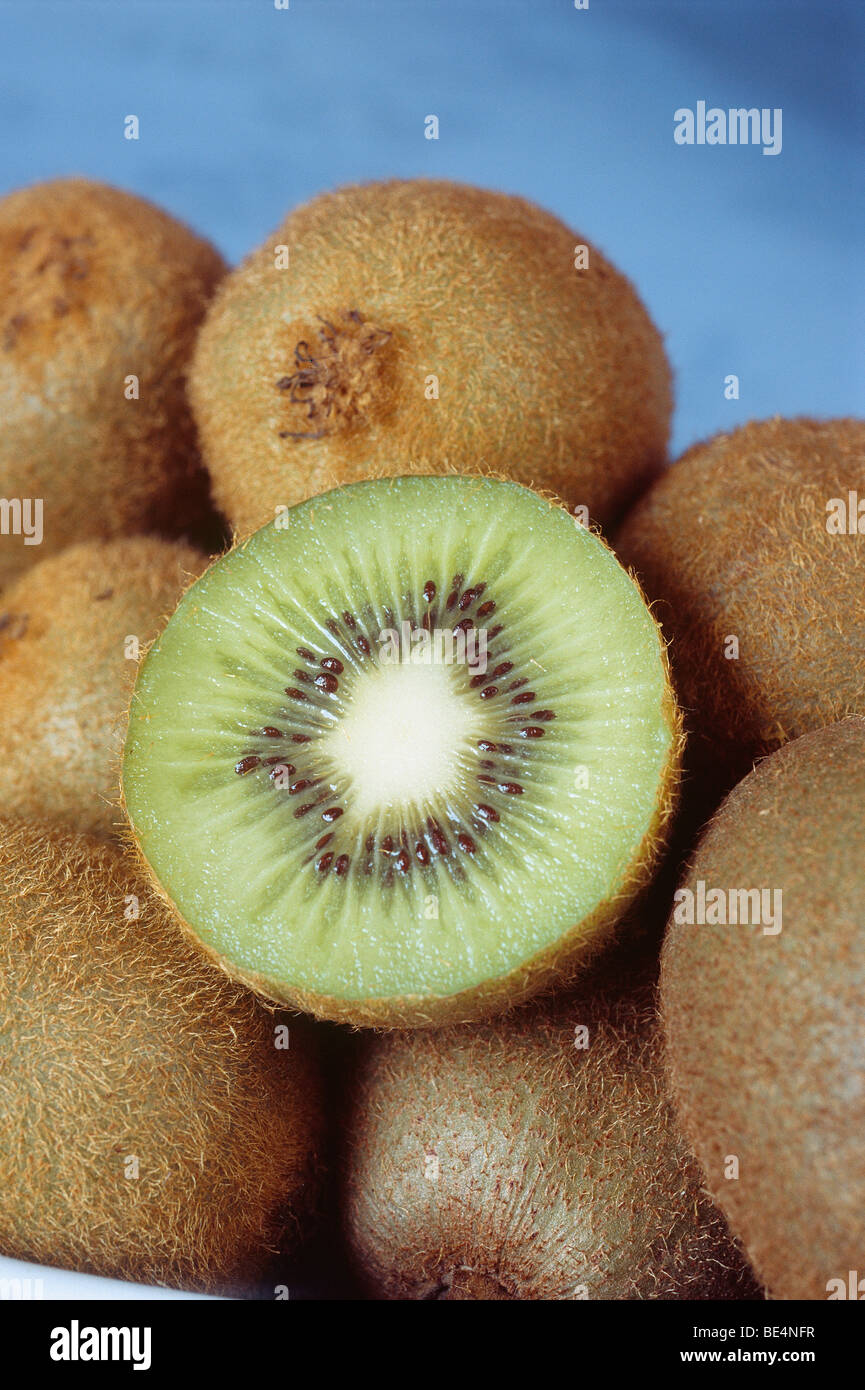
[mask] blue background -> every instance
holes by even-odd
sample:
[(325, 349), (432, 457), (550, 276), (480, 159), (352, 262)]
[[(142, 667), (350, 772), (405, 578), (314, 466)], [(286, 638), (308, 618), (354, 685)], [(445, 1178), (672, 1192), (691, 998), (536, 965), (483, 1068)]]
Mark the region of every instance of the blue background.
[[(272, 0), (6, 0), (0, 6), (0, 191), (57, 174), (82, 172), (146, 194), (198, 227), (234, 261), (267, 235), (292, 205), (339, 183), (374, 177), (433, 174), (523, 193), (550, 208), (599, 245), (634, 280), (665, 336), (676, 374), (675, 450), (720, 428), (776, 413), (865, 414), (865, 162), (862, 157), (865, 97), (865, 4), (854, 0), (590, 0), (589, 11), (575, 11), (572, 0), (292, 0), (289, 11), (277, 11)], [(772, 158), (756, 147), (679, 147), (673, 141), (673, 111), (707, 101), (708, 106), (783, 107), (783, 151)], [(132, 112), (142, 121), (139, 142), (123, 139), (123, 119)], [(724, 400), (725, 374), (740, 375), (741, 400)], [(440, 117), (440, 140), (424, 139), (424, 116)]]

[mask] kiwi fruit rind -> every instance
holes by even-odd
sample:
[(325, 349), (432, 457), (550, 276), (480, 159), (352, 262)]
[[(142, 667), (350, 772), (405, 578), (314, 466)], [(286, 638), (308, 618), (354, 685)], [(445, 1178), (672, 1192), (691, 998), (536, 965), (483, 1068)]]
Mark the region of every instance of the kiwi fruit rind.
[(680, 753), (679, 723), (659, 631), (637, 587), (599, 537), (552, 503), (515, 483), (484, 478), (415, 476), (355, 483), (299, 505), (214, 564), (187, 592), (141, 668), (132, 700), (122, 782), (134, 843), (182, 919), (225, 968), (269, 997), (336, 1021), (381, 1027), (427, 1025), (487, 1016), (575, 973), (604, 943), (624, 909), (652, 873), (673, 803)]
[(670, 373), (662, 341), (633, 287), (598, 250), (552, 215), (522, 198), (446, 181), (419, 179), (370, 183), (329, 192), (294, 210), (261, 247), (227, 278), (209, 311), (193, 357), (191, 395), (216, 499), (241, 536), (273, 519), (276, 506), (289, 506), (340, 484), (391, 473), (499, 473), (587, 508), (593, 521), (608, 525), (657, 472), (665, 459), (671, 409)]
[(226, 268), (219, 252), (173, 217), (140, 197), (84, 178), (65, 178), (15, 190), (0, 201), (0, 497), (14, 503), (42, 501), (42, 543), (26, 545), (21, 521), (12, 514), (0, 537), (0, 588), (24, 568), (75, 541), (155, 530), (177, 535), (206, 522), (211, 513), (207, 478), (200, 463), (184, 380), (194, 339), (209, 299)]
[[(852, 714), (865, 714), (865, 516), (859, 517), (857, 532), (849, 530), (849, 494), (861, 495), (865, 473), (865, 420), (774, 419), (750, 424), (690, 449), (651, 489), (628, 517), (614, 544), (621, 561), (635, 569), (669, 640), (674, 674), (689, 733), (689, 760), (698, 778), (724, 792), (749, 770), (755, 760), (798, 736)], [(841, 502), (847, 529), (837, 530)]]
[[(861, 925), (865, 888), (865, 719), (856, 716), (796, 739), (766, 759), (729, 795), (702, 838), (674, 906), (662, 955), (661, 993), (673, 1091), (681, 1121), (703, 1166), (707, 1184), (773, 1297), (784, 1299), (846, 1298), (850, 1270), (861, 1271), (865, 1237), (865, 1170), (861, 1139), (865, 1130), (865, 946)], [(736, 906), (733, 926), (730, 894), (757, 891), (770, 893), (757, 925)], [(695, 906), (702, 881), (708, 922), (689, 925), (688, 891)], [(721, 890), (723, 911), (709, 906), (712, 890)]]
[(321, 1087), (314, 1044), (301, 1022), (276, 1015), (205, 960), (180, 931), (166, 907), (116, 845), (44, 825), (3, 817), (0, 821), (0, 1108), (4, 1136), (0, 1150), (0, 1253), (13, 1258), (148, 1283), (206, 1291), (242, 1293), (256, 1287), (306, 1233), (316, 1205), (316, 1171), (323, 1130)]
[(0, 805), (7, 814), (46, 819), (87, 833), (110, 834), (124, 823), (117, 787), (128, 705), (140, 657), (174, 608), (184, 588), (207, 565), (206, 557), (187, 543), (142, 536), (83, 542), (46, 559), (19, 576), (0, 597)]
[(484, 1025), (445, 1028), (428, 1035), (406, 1030), (368, 1039), (357, 1063), (346, 1126), (342, 1196), (347, 1236), (365, 1283), (372, 1295), (388, 1299), (505, 1300), (744, 1298), (759, 1296), (745, 1262), (701, 1185), (700, 1172), (676, 1126), (667, 1100), (652, 986), (643, 977), (624, 986), (604, 977), (578, 993), (536, 1003)]

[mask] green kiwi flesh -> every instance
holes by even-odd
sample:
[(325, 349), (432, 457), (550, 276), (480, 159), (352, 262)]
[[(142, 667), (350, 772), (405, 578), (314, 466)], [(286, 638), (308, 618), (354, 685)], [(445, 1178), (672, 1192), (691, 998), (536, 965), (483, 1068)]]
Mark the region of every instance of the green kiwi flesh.
[[(762, 762), (728, 797), (706, 831), (676, 899), (663, 950), (661, 988), (673, 1089), (679, 1114), (704, 1169), (707, 1184), (773, 1297), (784, 1299), (847, 1298), (850, 1270), (862, 1272), (865, 1247), (865, 1166), (861, 1160), (865, 1122), (865, 940), (861, 915), (865, 892), (865, 718), (853, 717), (795, 740)], [(740, 895), (757, 890), (771, 894), (755, 925), (753, 907), (742, 913)], [(734, 914), (730, 890), (739, 892)], [(697, 914), (700, 891), (706, 907)]]
[(0, 1253), (13, 1258), (141, 1282), (213, 1292), (249, 1293), (308, 1230), (315, 1205), (318, 1160), (323, 1144), (323, 1097), (314, 1041), (303, 1022), (278, 1016), (208, 962), (179, 929), (170, 912), (116, 845), (42, 824), (0, 817), (0, 1113), (4, 1121), (0, 1151)]
[[(671, 808), (679, 758), (679, 727), (659, 631), (638, 589), (602, 541), (557, 506), (512, 482), (457, 476), (397, 478), (354, 484), (297, 506), (216, 563), (189, 590), (143, 663), (131, 705), (122, 785), (134, 839), (158, 883), (187, 925), (228, 970), (273, 998), (337, 1020), (376, 1026), (427, 1024), (490, 1014), (577, 970), (597, 948), (651, 871)], [(461, 624), (466, 660), (445, 641)]]
[(503, 1300), (753, 1298), (759, 1293), (719, 1214), (701, 1188), (701, 1174), (673, 1120), (667, 1099), (652, 986), (644, 981), (622, 988), (606, 978), (575, 994), (519, 1010), (491, 1023), (438, 1030), (432, 1035), (401, 1031), (367, 1040), (352, 1088), (345, 1146), (343, 1208), (350, 1245), (371, 1293), (389, 1299)]

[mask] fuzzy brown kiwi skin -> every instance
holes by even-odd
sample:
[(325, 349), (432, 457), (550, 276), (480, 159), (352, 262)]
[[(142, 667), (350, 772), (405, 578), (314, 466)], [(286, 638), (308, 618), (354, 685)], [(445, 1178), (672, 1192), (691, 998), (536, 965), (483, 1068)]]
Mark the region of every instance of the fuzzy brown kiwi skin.
[[(728, 796), (706, 830), (682, 880), (683, 887), (769, 887), (783, 892), (783, 928), (777, 936), (765, 936), (759, 926), (683, 925), (671, 916), (662, 955), (661, 1000), (672, 1090), (679, 1119), (703, 1168), (706, 1183), (773, 1298), (823, 1300), (829, 1296), (829, 1280), (840, 1278), (846, 1290), (849, 1269), (860, 1269), (865, 1240), (865, 1174), (860, 1151), (865, 1124), (865, 1060), (862, 1043), (865, 972), (861, 909), (865, 888), (865, 717), (854, 716), (792, 741), (760, 763)], [(738, 1179), (726, 1178), (730, 1154), (740, 1160)]]
[[(214, 514), (186, 393), (186, 374), (195, 336), (209, 300), (228, 267), (214, 247), (163, 210), (132, 194), (83, 178), (59, 179), (16, 190), (0, 199), (0, 467), (4, 496), (44, 501), (44, 536), (40, 546), (25, 546), (20, 537), (0, 537), (0, 588), (33, 563), (74, 541), (150, 531), (204, 537)], [(139, 399), (125, 399), (125, 381), (130, 374), (139, 377)]]
[[(861, 487), (865, 471), (865, 420), (774, 419), (751, 423), (691, 447), (634, 507), (614, 540), (620, 561), (638, 574), (670, 641), (674, 674), (689, 733), (689, 762), (695, 775), (695, 800), (703, 819), (754, 763), (791, 739), (852, 714), (865, 714), (865, 609), (865, 535), (831, 535), (827, 530), (826, 503)], [(731, 635), (739, 639), (738, 659), (728, 659), (725, 647)]]
[[(701, 1189), (701, 1174), (676, 1126), (666, 1097), (661, 1041), (651, 984), (643, 967), (624, 984), (604, 967), (576, 993), (528, 1006), (490, 1024), (445, 1028), (430, 1036), (401, 1031), (367, 1040), (357, 1054), (344, 1127), (342, 1207), (349, 1242), (370, 1294), (400, 1300), (500, 1300), (754, 1298), (760, 1293), (720, 1216)], [(577, 1024), (588, 1028), (588, 1048), (576, 1048)]]
[(127, 706), (136, 667), (123, 650), (129, 636), (135, 636), (146, 650), (184, 589), (206, 566), (206, 557), (189, 544), (138, 535), (106, 541), (85, 541), (43, 560), (20, 575), (0, 598), (0, 801), (6, 813), (55, 822), (86, 833), (114, 834), (117, 811), (114, 801), (118, 760), (125, 733)]
[[(0, 1252), (11, 1257), (141, 1282), (213, 1292), (249, 1294), (306, 1231), (317, 1206), (319, 1158), (325, 1133), (321, 1079), (311, 1031), (293, 1022), (288, 1050), (274, 1047), (278, 1016), (205, 962), (178, 930), (175, 921), (115, 845), (32, 822), (0, 817), (0, 1104), (7, 1130), (0, 1152)], [(127, 915), (131, 899), (139, 907), (136, 919)], [(127, 1171), (134, 1156), (138, 1174)]]
[[(576, 270), (574, 248), (586, 241), (549, 213), (521, 198), (441, 180), (416, 179), (356, 185), (319, 196), (296, 210), (222, 285), (199, 336), (190, 376), (191, 396), (217, 501), (243, 536), (273, 518), (275, 505), (291, 505), (340, 485), (389, 472), (430, 474), (498, 471), (527, 486), (551, 489), (572, 505), (585, 504), (598, 524), (609, 525), (664, 466), (672, 399), (670, 371), (660, 336), (631, 284), (592, 246), (588, 268)], [(440, 377), (440, 399), (424, 398), (429, 374)], [(273, 251), (287, 244), (291, 264), (276, 268)]]
[[(655, 623), (666, 685), (661, 712), (671, 737), (668, 755), (660, 774), (654, 816), (631, 863), (612, 892), (586, 919), (577, 923), (563, 937), (500, 978), (450, 995), (409, 995), (357, 1000), (346, 1000), (299, 988), (287, 988), (261, 973), (242, 969), (202, 941), (177, 909), (142, 850), (126, 806), (121, 774), (117, 804), (121, 817), (119, 833), (144, 874), (200, 949), (232, 979), (251, 988), (260, 996), (278, 1006), (310, 1014), (317, 1018), (363, 1029), (428, 1028), (487, 1019), (540, 994), (557, 989), (580, 974), (612, 940), (629, 910), (649, 888), (669, 839), (676, 808), (685, 747), (682, 717), (673, 689), (666, 644), (662, 632)], [(568, 509), (551, 493), (540, 493), (549, 506)], [(600, 532), (594, 532), (599, 542), (610, 549)], [(126, 724), (136, 701), (133, 692)], [(642, 595), (638, 580), (631, 574), (631, 580)]]

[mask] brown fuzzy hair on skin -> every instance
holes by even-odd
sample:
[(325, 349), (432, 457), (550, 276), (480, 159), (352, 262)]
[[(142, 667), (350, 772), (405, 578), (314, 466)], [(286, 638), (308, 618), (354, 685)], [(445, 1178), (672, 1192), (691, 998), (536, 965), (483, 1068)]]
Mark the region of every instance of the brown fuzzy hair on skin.
[[(369, 1043), (362, 1053), (352, 1094), (344, 1163), (344, 1211), (351, 1247), (373, 1295), (388, 1299), (506, 1300), (744, 1298), (757, 1296), (756, 1288), (717, 1211), (701, 1190), (699, 1172), (674, 1124), (666, 1096), (651, 984), (644, 979), (623, 989), (608, 979), (548, 1004), (523, 1009), (494, 1024), (443, 1030), (434, 1034), (396, 1033)], [(579, 1027), (587, 1028), (587, 1047), (578, 1046)]]
[(176, 604), (185, 586), (206, 567), (206, 557), (189, 545), (148, 537), (126, 537), (107, 542), (91, 541), (76, 545), (26, 571), (3, 594), (0, 604), (0, 803), (7, 814), (46, 819), (84, 832), (110, 835), (123, 820), (116, 802), (117, 769), (126, 726), (126, 712), (138, 666), (126, 649), (130, 638), (137, 639), (142, 654)]
[[(770, 936), (758, 925), (690, 925), (670, 920), (662, 958), (661, 995), (673, 1090), (679, 1115), (701, 1161), (709, 1187), (774, 1298), (826, 1300), (832, 1279), (840, 1279), (846, 1295), (849, 1270), (861, 1270), (865, 1241), (865, 1166), (862, 1161), (865, 1108), (865, 943), (862, 927), (865, 867), (865, 718), (853, 717), (792, 742), (761, 763), (729, 796), (705, 833), (682, 885), (687, 888), (769, 888), (782, 891), (782, 931)], [(738, 1178), (727, 1178), (730, 1155), (739, 1159)]]
[[(751, 424), (690, 449), (631, 512), (614, 544), (620, 560), (636, 572), (671, 643), (673, 670), (690, 737), (690, 758), (698, 776), (726, 791), (760, 758), (792, 738), (852, 714), (865, 713), (865, 534), (831, 534), (827, 529), (827, 503), (863, 486), (865, 478), (865, 420), (776, 419)], [(726, 656), (730, 637), (739, 638), (738, 658)]]
[(115, 845), (4, 817), (0, 822), (0, 1107), (4, 1139), (0, 1152), (0, 1251), (6, 1256), (136, 1281), (213, 1292), (243, 1292), (270, 1273), (274, 1257), (295, 1242), (315, 1206), (317, 1160), (322, 1139), (322, 1093), (313, 1043), (302, 1022), (290, 1020), (288, 1049), (276, 1047), (276, 1028), (288, 1023), (206, 963), (179, 932), (171, 916)]
[[(194, 338), (208, 302), (227, 267), (216, 250), (173, 217), (143, 199), (88, 179), (59, 179), (16, 191), (0, 200), (0, 492), (5, 499), (43, 499), (45, 533), (41, 545), (25, 545), (22, 535), (0, 535), (0, 587), (31, 564), (75, 541), (152, 530), (180, 534), (209, 518), (208, 482), (199, 462), (192, 418), (186, 399), (186, 372)], [(139, 399), (126, 399), (126, 377), (139, 378)]]
[[(631, 284), (592, 246), (587, 269), (575, 269), (575, 247), (585, 239), (525, 199), (449, 182), (419, 179), (351, 186), (316, 198), (295, 212), (226, 280), (208, 314), (197, 345), (191, 375), (191, 396), (217, 501), (242, 536), (273, 519), (276, 508), (363, 478), (411, 473), (497, 473), (588, 507), (595, 522), (609, 524), (658, 471), (665, 459), (671, 409), (671, 381), (662, 341)], [(279, 247), (288, 248), (288, 266), (277, 259)]]

